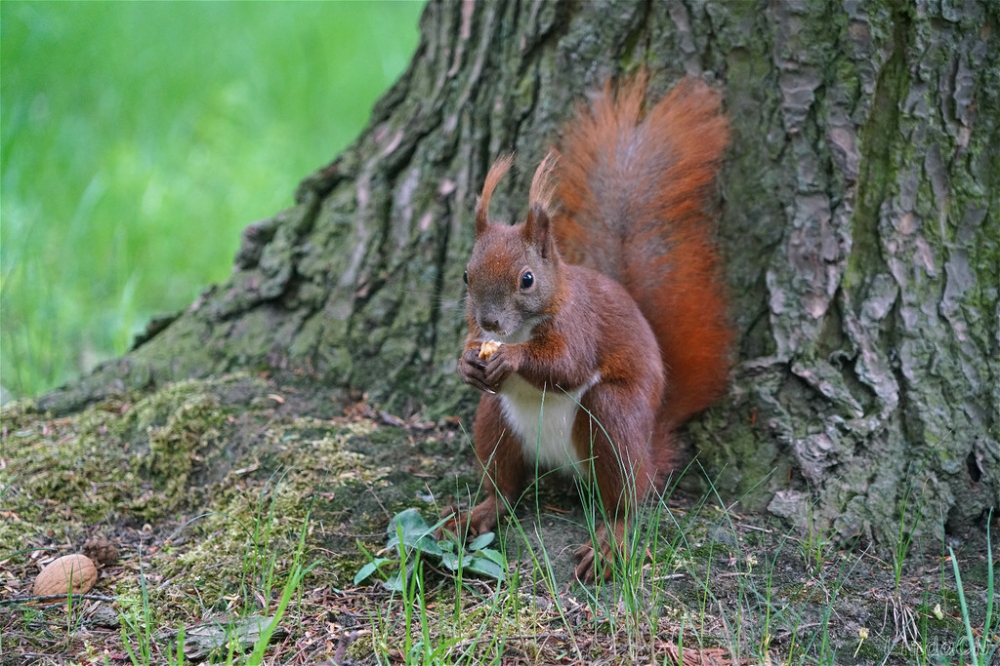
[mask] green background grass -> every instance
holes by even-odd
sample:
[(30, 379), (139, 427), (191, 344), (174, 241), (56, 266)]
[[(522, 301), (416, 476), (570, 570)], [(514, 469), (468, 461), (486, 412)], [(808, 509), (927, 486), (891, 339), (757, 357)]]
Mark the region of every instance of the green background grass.
[(151, 315), (185, 308), (206, 284), (222, 280), (229, 272), (242, 228), (289, 205), (298, 180), (334, 157), (363, 127), (375, 99), (400, 75), (416, 47), (422, 2), (206, 3), (44, 3), (3, 1), (0, 5), (0, 132), (2, 139), (2, 181), (0, 185), (0, 385), (15, 395), (32, 395), (78, 376), (97, 361), (123, 352)]

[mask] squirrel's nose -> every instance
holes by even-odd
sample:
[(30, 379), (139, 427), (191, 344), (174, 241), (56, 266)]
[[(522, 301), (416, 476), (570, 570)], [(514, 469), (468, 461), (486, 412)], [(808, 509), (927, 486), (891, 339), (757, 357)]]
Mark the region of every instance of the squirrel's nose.
[(479, 324), (481, 328), (487, 331), (494, 332), (498, 332), (500, 328), (499, 320), (495, 317), (479, 317)]

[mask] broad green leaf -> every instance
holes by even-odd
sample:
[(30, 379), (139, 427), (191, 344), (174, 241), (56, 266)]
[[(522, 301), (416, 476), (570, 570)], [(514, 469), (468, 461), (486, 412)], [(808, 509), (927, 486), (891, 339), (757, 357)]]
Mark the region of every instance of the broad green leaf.
[(358, 571), (353, 580), (354, 584), (357, 585), (368, 578), (380, 567), (387, 562), (392, 561), (387, 558), (376, 558), (375, 560), (365, 565)]
[(504, 567), (506, 566), (506, 560), (501, 552), (491, 549), (482, 549), (476, 553), (477, 556), (485, 558), (493, 562), (499, 566)]
[(495, 534), (491, 532), (488, 532), (480, 535), (469, 544), (468, 545), (468, 550), (473, 551), (477, 551), (481, 550), (493, 542), (495, 538)]
[(466, 563), (465, 570), (501, 581), (505, 580), (505, 570), (495, 563), (487, 559), (479, 557), (473, 557)]
[(441, 564), (447, 568), (452, 571), (457, 571), (459, 563), (459, 558), (455, 554), (449, 553), (443, 553), (441, 557)]

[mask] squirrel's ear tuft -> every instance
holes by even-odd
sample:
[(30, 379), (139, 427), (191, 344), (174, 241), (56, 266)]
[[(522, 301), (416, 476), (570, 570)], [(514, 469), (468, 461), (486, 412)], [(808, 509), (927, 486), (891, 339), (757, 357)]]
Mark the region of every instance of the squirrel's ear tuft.
[(510, 168), (514, 158), (513, 153), (499, 156), (488, 171), (483, 187), (482, 193), (477, 203), (475, 211), (475, 231), (477, 237), (485, 231), (488, 225), (488, 208), (493, 191), (500, 180)]
[(525, 241), (535, 246), (543, 258), (547, 259), (554, 255), (555, 248), (551, 228), (550, 210), (555, 188), (555, 184), (552, 175), (558, 161), (558, 153), (553, 149), (545, 157), (536, 169), (531, 185), (529, 197), (529, 210), (523, 231)]
[(555, 150), (550, 150), (535, 171), (529, 192), (529, 204), (532, 209), (539, 207), (550, 212), (556, 184), (553, 177), (553, 172), (559, 160), (559, 153)]

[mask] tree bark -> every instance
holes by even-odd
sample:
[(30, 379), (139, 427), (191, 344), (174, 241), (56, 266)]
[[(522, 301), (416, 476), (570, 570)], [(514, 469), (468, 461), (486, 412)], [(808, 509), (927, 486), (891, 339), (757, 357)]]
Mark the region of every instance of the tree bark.
[(522, 217), (531, 173), (575, 105), (608, 78), (645, 64), (656, 96), (687, 73), (718, 83), (735, 132), (723, 175), (719, 236), (740, 344), (731, 395), (687, 429), (700, 462), (722, 496), (810, 523), (813, 529), (892, 544), (903, 533), (936, 535), (966, 526), (1000, 503), (1000, 228), (997, 187), (1000, 170), (1000, 8), (990, 0), (888, 0), (709, 2), (701, 0), (472, 3), (431, 0), (421, 21), (422, 41), (406, 75), (375, 105), (369, 125), (353, 146), (300, 184), (293, 207), (246, 229), (231, 278), (206, 292), (185, 312), (156, 324), (127, 356), (103, 366), (80, 383), (39, 399), (40, 407), (63, 411), (123, 388), (254, 367), (295, 373), (335, 392), (362, 391), (391, 410), (468, 414), (476, 398), (454, 372), (464, 330), (462, 270), (472, 244), (472, 206), (489, 164), (500, 151), (516, 150), (519, 163), (494, 195), (492, 210)]

